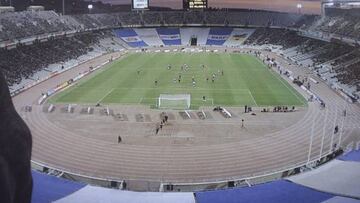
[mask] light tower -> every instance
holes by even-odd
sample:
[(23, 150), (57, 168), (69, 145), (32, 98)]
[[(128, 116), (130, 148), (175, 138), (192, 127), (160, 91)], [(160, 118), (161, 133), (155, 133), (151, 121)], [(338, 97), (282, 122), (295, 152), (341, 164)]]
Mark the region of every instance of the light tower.
[(89, 13), (91, 13), (92, 8), (93, 10), (93, 5), (91, 4), (89, 4), (88, 7)]
[(297, 7), (299, 15), (300, 13), (301, 15), (302, 4), (298, 3), (296, 7)]

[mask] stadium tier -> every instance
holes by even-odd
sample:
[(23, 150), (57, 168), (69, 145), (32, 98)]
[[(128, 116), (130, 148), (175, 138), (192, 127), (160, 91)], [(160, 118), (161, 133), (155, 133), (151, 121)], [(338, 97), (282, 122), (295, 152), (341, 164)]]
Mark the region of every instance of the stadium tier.
[(164, 45), (169, 45), (167, 46), (176, 45), (181, 45), (181, 41), (180, 30), (179, 28), (156, 28), (157, 32), (161, 40), (163, 41)]
[[(10, 91), (14, 92), (29, 85), (34, 79), (35, 81), (49, 76), (65, 65), (67, 68), (72, 63), (78, 63), (76, 58), (82, 55), (96, 55), (117, 50), (133, 48), (145, 48), (169, 46), (219, 46), (232, 48), (244, 46), (268, 46), (275, 45), (280, 47), (280, 51), (290, 59), (303, 66), (310, 67), (315, 70), (325, 80), (341, 88), (344, 93), (356, 101), (359, 97), (359, 91), (360, 91), (358, 75), (359, 57), (359, 49), (355, 46), (344, 43), (330, 42), (323, 39), (313, 38), (304, 33), (299, 33), (294, 30), (281, 29), (277, 28), (259, 28), (255, 29), (247, 28), (225, 28), (217, 27), (205, 28), (188, 27), (184, 28), (120, 28), (111, 30), (107, 29), (99, 31), (94, 31), (77, 34), (70, 34), (66, 37), (59, 36), (48, 40), (58, 43), (64, 44), (62, 50), (67, 49), (68, 59), (64, 53), (61, 59), (56, 50), (61, 50), (53, 43), (46, 42), (47, 38), (40, 41), (33, 41), (21, 43), (22, 46), (16, 45), (9, 45), (1, 50), (3, 57), (19, 58), (21, 52), (26, 56), (21, 58), (31, 57), (35, 55), (42, 55), (41, 51), (45, 51), (41, 47), (46, 47), (51, 50), (54, 57), (48, 57), (48, 60), (33, 60), (29, 63), (23, 64), (19, 70), (17, 63), (21, 63), (21, 60), (10, 61), (2, 60), (1, 64), (2, 70), (8, 79), (8, 83), (12, 86)], [(79, 44), (76, 50), (76, 42), (68, 46), (64, 45), (77, 38), (83, 40), (87, 38), (95, 38), (84, 42), (87, 44)], [(31, 49), (31, 55), (27, 52), (23, 51), (27, 49)], [(8, 71), (13, 68), (16, 71)]]
[(232, 28), (210, 28), (210, 29), (207, 40), (206, 45), (223, 45), (229, 38), (233, 30)]
[(313, 203), (360, 202), (359, 178), (360, 118), (360, 17), (353, 8), (348, 13), (335, 9), (322, 16), (246, 9), (173, 10), (159, 11), (149, 10), (107, 13), (92, 13), (89, 6), (88, 14), (62, 15), (52, 11), (0, 12), (0, 72), (4, 75), (18, 113), (33, 134), (32, 173), (34, 180), (32, 203), (105, 202), (184, 202), (188, 203), (253, 202), (308, 202)]
[(34, 190), (32, 200), (35, 203), (44, 203), (51, 202), (58, 203), (81, 202), (95, 203), (98, 202), (106, 202), (133, 203), (138, 202), (159, 203), (163, 202), (196, 203), (217, 203), (224, 202), (228, 203), (267, 202), (271, 203), (288, 202), (307, 202), (311, 203), (332, 202), (359, 202), (360, 193), (358, 189), (360, 186), (358, 181), (353, 177), (357, 176), (356, 170), (359, 170), (360, 165), (359, 161), (360, 151), (353, 151), (344, 156), (339, 157), (335, 162), (328, 165), (320, 167), (313, 171), (302, 174), (288, 180), (281, 180), (246, 188), (239, 188), (191, 193), (168, 193), (140, 192), (120, 191), (113, 189), (109, 189), (92, 186), (57, 178), (53, 176), (45, 175), (35, 171), (32, 172), (34, 179)]
[(120, 38), (128, 44), (129, 46), (134, 47), (144, 47), (148, 46), (139, 36), (134, 30), (130, 28), (125, 28), (127, 29), (118, 29), (114, 30), (116, 36)]

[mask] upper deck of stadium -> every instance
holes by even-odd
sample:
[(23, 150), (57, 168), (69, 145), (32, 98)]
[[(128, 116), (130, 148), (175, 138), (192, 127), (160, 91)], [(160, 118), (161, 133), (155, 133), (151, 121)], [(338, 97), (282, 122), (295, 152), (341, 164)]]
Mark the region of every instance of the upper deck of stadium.
[[(60, 71), (61, 65), (70, 69), (80, 63), (95, 58), (111, 51), (120, 51), (147, 48), (154, 48), (154, 50), (164, 50), (168, 46), (188, 47), (184, 41), (195, 33), (204, 42), (198, 46), (219, 46), (221, 50), (235, 45), (226, 43), (229, 36), (233, 36), (242, 29), (247, 31), (245, 45), (240, 43), (234, 48), (251, 47), (261, 47), (261, 49), (272, 50), (300, 66), (316, 71), (319, 77), (328, 85), (348, 95), (344, 97), (357, 102), (360, 91), (359, 67), (360, 17), (336, 11), (336, 15), (309, 15), (253, 10), (217, 10), (213, 11), (163, 11), (123, 12), (103, 14), (61, 15), (53, 11), (29, 11), (0, 13), (0, 68), (11, 66), (17, 69), (4, 69), (6, 75), (18, 77), (22, 87), (25, 80), (37, 81), (49, 77), (52, 73)], [(34, 202), (46, 202), (50, 201), (67, 202), (85, 201), (90, 202), (103, 201), (95, 198), (96, 195), (106, 195), (109, 201), (127, 200), (125, 202), (138, 201), (167, 202), (171, 201), (206, 202), (216, 201), (227, 195), (227, 202), (237, 201), (241, 197), (244, 201), (273, 202), (341, 202), (345, 201), (356, 202), (360, 199), (355, 180), (358, 174), (353, 169), (359, 166), (341, 162), (359, 160), (355, 157), (337, 160), (318, 174), (314, 171), (289, 180), (283, 180), (251, 188), (199, 193), (188, 193), (163, 195), (147, 193), (119, 193), (78, 183), (70, 183), (40, 175), (34, 172), (35, 182)], [(36, 62), (40, 65), (30, 74), (21, 75), (18, 70), (25, 67), (27, 56), (34, 58), (45, 58)], [(220, 44), (207, 44), (211, 35), (222, 35), (228, 37)], [(133, 46), (127, 41), (127, 37), (133, 37), (147, 43), (139, 45)], [(339, 108), (340, 98), (336, 96), (336, 103), (330, 96), (327, 101), (334, 104), (332, 110)], [(356, 114), (351, 122), (353, 129), (358, 128), (356, 122), (358, 118)], [(179, 33), (180, 37), (170, 42), (165, 39)], [(339, 174), (339, 169), (350, 172), (336, 178), (334, 174)], [(331, 177), (326, 184), (317, 185), (327, 177)], [(62, 50), (65, 57), (60, 59), (56, 57)], [(147, 36), (155, 34), (157, 41)], [(310, 127), (309, 121), (306, 126), (302, 126), (301, 130)], [(28, 68), (34, 68), (32, 60)], [(16, 93), (16, 84), (11, 91)], [(43, 187), (49, 189), (45, 195)], [(39, 77), (32, 75), (42, 72)], [(13, 57), (17, 60), (7, 60)], [(59, 64), (61, 60), (66, 62)], [(73, 61), (67, 65), (67, 61)], [(50, 189), (50, 185), (55, 187)]]

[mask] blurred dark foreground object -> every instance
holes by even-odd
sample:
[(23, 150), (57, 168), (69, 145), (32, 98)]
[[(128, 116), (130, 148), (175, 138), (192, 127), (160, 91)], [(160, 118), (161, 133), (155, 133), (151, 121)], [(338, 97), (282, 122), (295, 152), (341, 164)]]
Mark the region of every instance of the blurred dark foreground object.
[(21, 118), (17, 113), (13, 105), (8, 88), (7, 84), (3, 75), (0, 70), (0, 203), (29, 203), (31, 200), (32, 187), (31, 164), (30, 165), (32, 143), (31, 134), (29, 129)]

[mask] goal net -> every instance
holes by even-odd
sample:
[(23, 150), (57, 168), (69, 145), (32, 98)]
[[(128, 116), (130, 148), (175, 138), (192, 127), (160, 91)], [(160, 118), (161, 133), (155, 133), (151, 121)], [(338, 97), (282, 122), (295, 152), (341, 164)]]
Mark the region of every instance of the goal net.
[(160, 94), (159, 98), (158, 99), (158, 108), (177, 109), (189, 109), (190, 107), (191, 98), (190, 94)]

